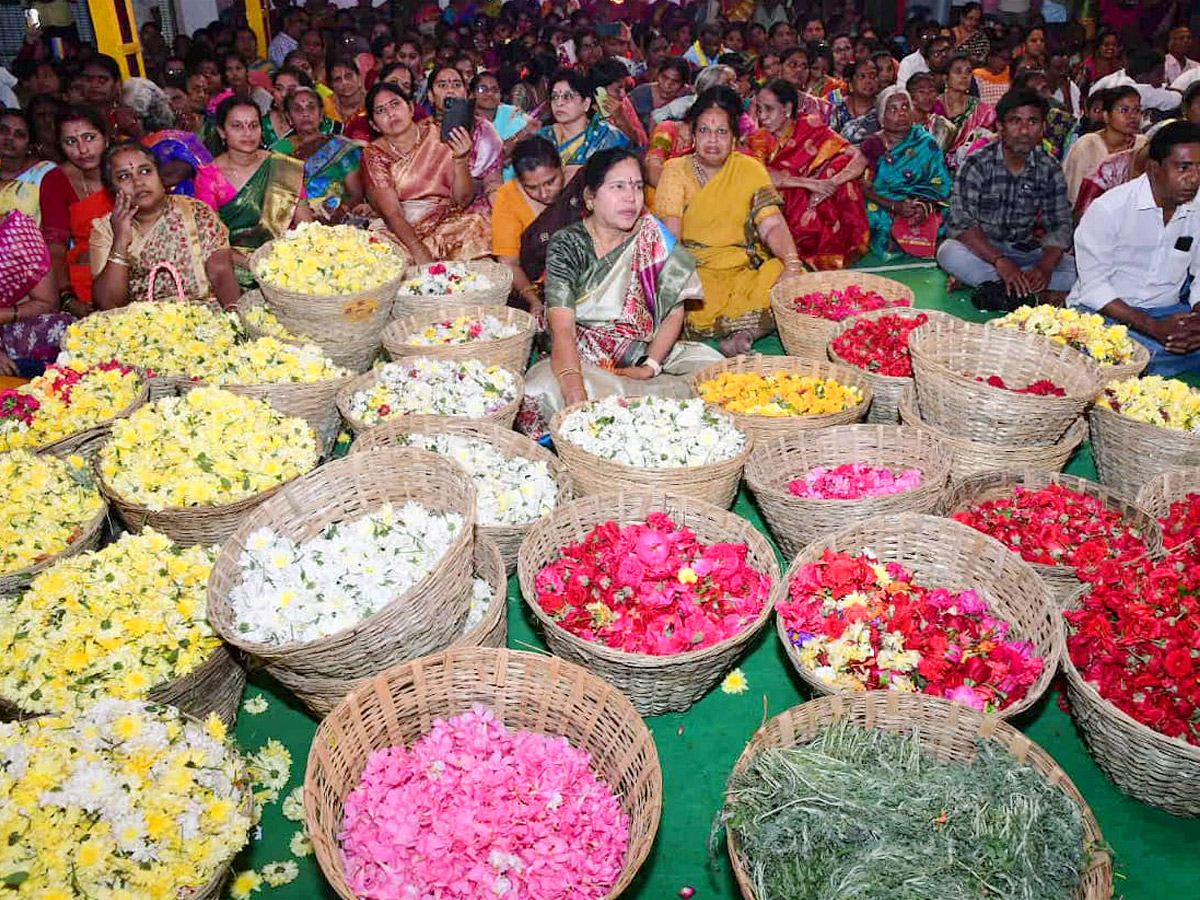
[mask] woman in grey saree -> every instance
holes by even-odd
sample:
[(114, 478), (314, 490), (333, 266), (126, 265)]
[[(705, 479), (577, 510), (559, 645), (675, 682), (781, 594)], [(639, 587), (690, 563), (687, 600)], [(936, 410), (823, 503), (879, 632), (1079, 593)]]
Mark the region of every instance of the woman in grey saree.
[(526, 376), (526, 395), (517, 423), (518, 429), (536, 438), (543, 436), (554, 413), (572, 403), (611, 395), (692, 397), (687, 375), (724, 357), (717, 351), (702, 344), (678, 341), (684, 322), (684, 303), (704, 298), (694, 258), (658, 219), (643, 212), (643, 175), (639, 160), (629, 151), (617, 147), (593, 155), (584, 170), (586, 215), (583, 220), (554, 234), (547, 250), (545, 299), (552, 350), (550, 357), (533, 366)]

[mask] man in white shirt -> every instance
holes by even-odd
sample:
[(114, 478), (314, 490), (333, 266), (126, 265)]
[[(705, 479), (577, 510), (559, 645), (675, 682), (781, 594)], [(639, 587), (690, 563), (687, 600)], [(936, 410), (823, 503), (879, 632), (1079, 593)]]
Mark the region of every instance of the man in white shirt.
[[(1167, 376), (1200, 370), (1200, 312), (1194, 309), (1200, 298), (1200, 209), (1195, 202), (1200, 185), (1200, 125), (1183, 121), (1166, 124), (1150, 141), (1145, 174), (1102, 195), (1090, 205), (1075, 232), (1075, 255), (1078, 278), (1068, 297), (1068, 305), (1098, 312), (1129, 327), (1132, 336), (1151, 350), (1149, 373)], [(1181, 293), (1190, 274), (1194, 278), (1186, 297)]]
[(278, 67), (282, 67), (287, 55), (299, 47), (299, 38), (307, 28), (308, 19), (304, 11), (297, 9), (292, 9), (285, 14), (281, 31), (274, 36), (268, 47), (268, 58)]
[(1179, 90), (1173, 85), (1169, 88), (1162, 87), (1163, 55), (1145, 47), (1129, 51), (1126, 67), (1096, 81), (1089, 90), (1089, 96), (1099, 90), (1128, 85), (1136, 87), (1140, 95), (1143, 108), (1158, 110), (1162, 112), (1172, 112), (1178, 108), (1181, 98)]
[(911, 76), (920, 72), (929, 72), (931, 68), (926, 56), (931, 44), (939, 35), (940, 31), (936, 24), (935, 24), (924, 27), (920, 32), (918, 48), (903, 58), (900, 62), (895, 83), (903, 87)]
[(1190, 27), (1186, 25), (1173, 28), (1169, 35), (1166, 55), (1164, 61), (1164, 74), (1166, 83), (1171, 86), (1184, 72), (1200, 68), (1200, 62), (1187, 57), (1191, 48), (1193, 37)]

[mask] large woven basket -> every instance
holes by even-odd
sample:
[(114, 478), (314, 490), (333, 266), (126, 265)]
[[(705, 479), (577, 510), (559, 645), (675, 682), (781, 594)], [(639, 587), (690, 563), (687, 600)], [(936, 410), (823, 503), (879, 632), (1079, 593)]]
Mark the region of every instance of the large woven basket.
[[(1056, 443), (1093, 400), (1100, 388), (1098, 368), (1085, 354), (1034, 335), (962, 321), (950, 322), (931, 322), (915, 330), (909, 340), (917, 397), (926, 422), (967, 439), (1009, 445), (1046, 445)], [(975, 379), (998, 375), (1012, 388), (1022, 388), (1038, 380), (1048, 379), (1067, 392), (1063, 397), (1027, 395), (991, 386)]]
[[(332, 462), (300, 478), (249, 515), (222, 548), (209, 581), (208, 618), (214, 629), (231, 644), (242, 650), (318, 715), (326, 714), (359, 680), (376, 674), (391, 665), (444, 648), (460, 636), (469, 605), (475, 510), (474, 486), (461, 468), (434, 454), (385, 448)], [(287, 644), (267, 644), (247, 640), (240, 635), (228, 595), (241, 582), (239, 559), (252, 532), (264, 527), (300, 543), (312, 539), (329, 524), (360, 518), (386, 503), (401, 504), (413, 500), (434, 511), (459, 513), (465, 526), (427, 578), (354, 627), (324, 638)]]
[(1200, 459), (1200, 433), (1161, 427), (1136, 420), (1112, 410), (1102, 403), (1095, 403), (1088, 414), (1093, 455), (1100, 482), (1112, 488), (1127, 498), (1134, 498), (1144, 485), (1166, 470), (1193, 465)]
[(930, 321), (951, 320), (957, 318), (950, 314), (936, 310), (916, 309), (898, 310), (894, 308), (864, 312), (838, 323), (838, 328), (827, 348), (827, 355), (834, 362), (861, 372), (872, 390), (873, 400), (865, 421), (870, 423), (895, 424), (899, 421), (899, 399), (905, 388), (913, 383), (912, 377), (878, 374), (853, 365), (838, 354), (834, 348), (834, 341), (862, 320), (877, 320), (886, 316), (902, 315), (906, 320), (915, 318), (916, 314), (924, 314)]
[[(415, 434), (454, 434), (486, 442), (507, 458), (519, 457), (545, 462), (558, 487), (558, 504), (573, 498), (572, 480), (564, 464), (558, 457), (527, 437), (493, 422), (434, 416), (406, 416), (387, 421), (364, 432), (355, 439), (349, 451), (351, 455), (384, 447), (404, 447), (407, 436)], [(476, 534), (496, 544), (503, 558), (507, 572), (515, 572), (518, 551), (534, 522), (513, 526), (480, 525), (477, 518)]]
[(321, 870), (336, 893), (346, 900), (358, 900), (346, 884), (342, 851), (336, 835), (343, 829), (344, 799), (358, 784), (370, 753), (390, 746), (411, 745), (430, 730), (434, 720), (467, 712), (479, 704), (491, 709), (507, 728), (563, 737), (592, 756), (592, 769), (615, 792), (631, 822), (623, 869), (607, 900), (617, 897), (628, 887), (648, 855), (658, 829), (662, 802), (662, 775), (654, 741), (644, 722), (621, 692), (585, 670), (559, 658), (502, 649), (461, 648), (394, 667), (356, 688), (319, 726), (309, 754), (304, 786), (306, 822)]
[(1002, 445), (972, 440), (933, 426), (924, 420), (917, 404), (915, 390), (910, 386), (902, 393), (899, 405), (902, 424), (917, 429), (941, 440), (951, 448), (953, 456), (951, 477), (957, 480), (988, 471), (1032, 469), (1047, 471), (1060, 471), (1088, 434), (1087, 422), (1082, 418), (1077, 418), (1058, 442), (1048, 445)]
[[(735, 500), (743, 471), (752, 447), (752, 439), (748, 436), (742, 452), (726, 460), (701, 466), (654, 468), (633, 466), (610, 461), (580, 448), (559, 435), (565, 417), (587, 405), (589, 400), (566, 407), (556, 413), (549, 426), (556, 451), (571, 476), (574, 493), (579, 497), (621, 490), (655, 490), (692, 497), (726, 508), (730, 507)], [(717, 412), (733, 421), (732, 415), (718, 407), (712, 406)]]
[[(157, 685), (148, 692), (145, 698), (146, 702), (173, 706), (201, 721), (214, 712), (231, 730), (235, 724), (246, 681), (246, 673), (239, 663), (236, 653), (227, 645), (221, 644), (207, 659), (191, 672), (179, 678)], [(0, 698), (0, 721), (29, 718), (43, 714), (26, 712), (8, 699)]]
[(253, 341), (263, 337), (270, 337), (285, 343), (300, 345), (314, 342), (302, 335), (292, 335), (286, 338), (263, 330), (251, 322), (248, 314), (257, 307), (270, 311), (270, 307), (260, 290), (252, 290), (243, 294), (239, 299), (236, 305), (236, 312), (240, 323), (247, 336)]
[[(1150, 555), (1158, 555), (1162, 550), (1163, 544), (1161, 528), (1155, 519), (1144, 510), (1126, 501), (1102, 485), (1080, 478), (1056, 472), (1028, 470), (1024, 471), (997, 471), (980, 474), (958, 482), (946, 497), (944, 512), (946, 516), (965, 511), (978, 504), (997, 499), (1011, 497), (1017, 485), (1036, 491), (1052, 484), (1059, 484), (1068, 489), (1100, 501), (1110, 510), (1120, 513), (1126, 522), (1140, 532)], [(1028, 563), (1046, 584), (1058, 606), (1062, 608), (1079, 590), (1082, 584), (1074, 566)]]
[(797, 312), (793, 300), (810, 293), (843, 290), (855, 284), (866, 290), (875, 291), (895, 306), (911, 306), (914, 301), (914, 291), (901, 283), (881, 276), (852, 270), (811, 272), (780, 280), (770, 291), (771, 307), (785, 352), (790, 356), (824, 359), (829, 342), (835, 337), (842, 323)]
[[(209, 506), (172, 507), (156, 510), (124, 498), (105, 482), (100, 467), (97, 463), (93, 470), (96, 483), (128, 530), (138, 534), (147, 526), (166, 535), (181, 546), (221, 544), (235, 531), (249, 512), (296, 479), (291, 479), (263, 492), (231, 503)], [(314, 435), (316, 446), (320, 449), (319, 439)]]
[[(584, 498), (564, 505), (536, 525), (521, 548), (517, 571), (524, 600), (541, 624), (551, 653), (585, 666), (622, 690), (642, 715), (658, 715), (672, 711), (685, 711), (713, 688), (744, 653), (768, 621), (773, 604), (784, 595), (774, 551), (763, 535), (745, 520), (725, 510), (694, 498), (653, 491), (629, 491)], [(596, 526), (614, 520), (620, 527), (643, 522), (651, 512), (666, 512), (678, 526), (690, 527), (703, 543), (739, 543), (748, 545), (747, 564), (771, 579), (770, 592), (761, 614), (735, 636), (703, 649), (665, 656), (626, 652), (575, 636), (555, 622), (538, 604), (534, 579), (543, 568), (557, 558), (562, 547), (583, 541)]]
[[(913, 572), (916, 579), (927, 587), (943, 587), (953, 591), (976, 589), (994, 617), (1010, 622), (1012, 639), (1030, 641), (1044, 661), (1043, 671), (1024, 697), (994, 714), (1001, 718), (1013, 718), (1033, 706), (1049, 686), (1054, 676), (1063, 645), (1062, 620), (1046, 586), (1030, 566), (1000, 542), (956, 521), (929, 515), (903, 513), (858, 523), (808, 544), (796, 557), (784, 578), (789, 582), (801, 566), (818, 561), (827, 549), (837, 552), (859, 553), (869, 549), (879, 561), (900, 563)], [(781, 617), (777, 617), (777, 632), (792, 665), (814, 692), (821, 695), (841, 692), (814, 675), (801, 661), (800, 650), (791, 643)]]
[[(923, 752), (943, 762), (969, 762), (976, 757), (979, 741), (1001, 745), (1016, 761), (1033, 769), (1050, 784), (1058, 786), (1080, 809), (1087, 859), (1075, 900), (1108, 900), (1112, 895), (1112, 862), (1099, 826), (1087, 803), (1067, 774), (1044, 749), (1007, 723), (966, 706), (931, 696), (878, 691), (845, 696), (822, 697), (800, 704), (764, 722), (736, 762), (734, 775), (745, 772), (757, 754), (769, 748), (785, 749), (804, 745), (813, 739), (821, 728), (844, 722), (862, 728), (916, 736)], [(771, 900), (754, 894), (752, 879), (735, 833), (727, 832), (727, 848), (742, 896), (748, 900)]]
[[(1062, 662), (1071, 714), (1091, 755), (1099, 767), (1121, 791), (1142, 802), (1179, 816), (1200, 817), (1200, 748), (1182, 739), (1171, 738), (1139, 722), (1102, 696), (1093, 683), (1086, 681), (1071, 659), (1068, 651), (1063, 651)], [(1089, 586), (1078, 592), (1067, 607), (1078, 608), (1090, 590)]]
[[(1131, 339), (1133, 347), (1131, 358), (1128, 362), (1116, 364), (1097, 364), (1099, 381), (1103, 384), (1116, 380), (1122, 380), (1141, 375), (1149, 364), (1151, 357), (1149, 349), (1141, 343)], [(1050, 342), (1055, 349), (1061, 348), (1065, 344), (1049, 337), (1031, 332), (1023, 332)], [(1012, 327), (1011, 331), (1020, 331)]]
[(819, 414), (772, 417), (760, 415), (750, 415), (728, 411), (740, 429), (749, 434), (754, 441), (789, 435), (801, 430), (812, 430), (861, 421), (872, 403), (873, 395), (870, 383), (861, 370), (848, 366), (828, 362), (823, 358), (805, 358), (752, 354), (733, 357), (706, 367), (692, 374), (690, 380), (694, 392), (699, 396), (702, 384), (725, 373), (752, 373), (767, 376), (781, 372), (835, 380), (844, 385), (859, 388), (863, 399), (856, 405), (843, 411)]
[(88, 521), (80, 526), (73, 537), (62, 550), (22, 569), (0, 574), (0, 597), (15, 595), (25, 590), (38, 574), (60, 561), (84, 552), (98, 549), (103, 535), (103, 527), (107, 518), (108, 510), (107, 502), (104, 502), (100, 510)]
[(482, 619), (452, 642), (447, 649), (471, 647), (505, 648), (507, 640), (507, 597), (508, 575), (499, 549), (495, 543), (477, 532), (474, 540), (473, 577), (486, 580), (491, 587), (492, 599)]
[(486, 278), (490, 283), (488, 287), (475, 290), (437, 295), (417, 296), (404, 293), (400, 288), (405, 282), (423, 276), (430, 266), (438, 263), (410, 266), (404, 278), (397, 286), (397, 292), (393, 309), (393, 318), (402, 319), (410, 316), (421, 315), (435, 308), (442, 314), (453, 312), (463, 313), (477, 307), (505, 307), (512, 288), (513, 274), (507, 265), (487, 259), (478, 259), (461, 263), (470, 271)]
[(1170, 469), (1161, 473), (1145, 483), (1137, 495), (1136, 505), (1158, 520), (1167, 516), (1174, 504), (1183, 500), (1190, 494), (1200, 494), (1200, 465)]
[[(397, 291), (405, 276), (401, 275), (387, 282), (365, 290), (344, 295), (321, 295), (297, 293), (262, 282), (259, 286), (268, 306), (286, 330), (294, 334), (308, 336), (337, 364), (356, 372), (367, 371), (381, 349), (381, 333), (392, 312), (392, 305)], [(252, 272), (260, 261), (269, 256), (275, 242), (271, 240), (250, 256), (249, 267)], [(405, 264), (408, 260), (407, 254), (400, 246), (388, 241), (393, 253)]]
[[(505, 306), (477, 306), (464, 309), (455, 304), (450, 309), (435, 305), (426, 311), (395, 320), (386, 327), (383, 334), (383, 347), (393, 359), (417, 356), (440, 359), (475, 359), (487, 365), (496, 365), (522, 374), (528, 367), (533, 340), (537, 329), (537, 322), (529, 313)], [(519, 328), (518, 334), (496, 340), (467, 342), (462, 344), (433, 346), (409, 344), (411, 336), (431, 325), (461, 317), (478, 320), (486, 316), (497, 318), (504, 325)]]
[[(786, 559), (792, 559), (803, 547), (820, 536), (842, 529), (850, 523), (898, 512), (937, 513), (943, 500), (952, 466), (952, 452), (944, 442), (918, 430), (892, 425), (848, 425), (776, 438), (756, 444), (746, 467), (746, 482)], [(800, 498), (788, 491), (788, 483), (804, 476), (817, 466), (836, 466), (846, 463), (860, 463), (897, 470), (918, 467), (922, 472), (922, 483), (918, 488), (900, 493), (854, 500), (831, 500)]]
[(39, 446), (34, 452), (46, 453), (61, 457), (73, 454), (78, 454), (87, 458), (95, 453), (109, 433), (113, 422), (118, 419), (127, 418), (148, 400), (150, 393), (150, 383), (154, 380), (145, 377), (143, 373), (140, 377), (140, 388), (134, 400), (110, 418), (66, 437)]
[[(353, 378), (342, 384), (336, 396), (338, 410), (355, 435), (360, 435), (375, 427), (385, 424), (387, 419), (373, 426), (364, 422), (351, 413), (351, 403), (354, 395), (361, 391), (368, 390), (376, 384), (379, 376), (375, 370)], [(455, 418), (471, 421), (490, 421), (508, 429), (512, 428), (521, 404), (525, 388), (523, 375), (519, 372), (513, 372), (515, 377), (514, 400), (494, 411), (486, 414), (480, 419), (470, 419), (465, 416), (449, 416), (444, 418)]]

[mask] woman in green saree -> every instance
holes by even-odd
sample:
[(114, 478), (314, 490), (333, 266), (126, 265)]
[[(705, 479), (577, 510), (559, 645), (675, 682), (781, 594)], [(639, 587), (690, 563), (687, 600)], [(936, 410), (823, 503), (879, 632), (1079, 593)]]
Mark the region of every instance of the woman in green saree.
[(219, 132), (227, 150), (213, 160), (234, 195), (217, 210), (228, 230), (238, 279), (243, 286), (253, 285), (253, 279), (248, 270), (248, 259), (255, 249), (285, 233), (293, 225), (315, 218), (306, 200), (303, 163), (289, 156), (263, 149), (261, 124), (257, 106), (247, 99), (234, 97), (223, 102), (217, 112)]
[(364, 189), (360, 168), (362, 152), (359, 143), (337, 135), (328, 135), (321, 132), (322, 103), (318, 94), (314, 89), (301, 86), (294, 89), (285, 99), (285, 109), (293, 131), (270, 147), (271, 151), (302, 160), (304, 164), (304, 180), (308, 203), (317, 219), (329, 223), (340, 223), (348, 213), (371, 216), (370, 208), (358, 209), (364, 202)]
[(573, 403), (610, 395), (691, 397), (687, 375), (722, 358), (721, 354), (705, 345), (680, 341), (685, 316), (684, 301), (702, 299), (702, 290), (693, 255), (657, 219), (644, 213), (644, 176), (640, 161), (629, 149), (612, 148), (594, 153), (583, 169), (585, 213), (584, 220), (559, 231), (551, 238), (547, 254), (545, 299), (552, 354), (527, 372), (526, 394), (516, 425), (520, 431), (541, 438), (555, 412)]

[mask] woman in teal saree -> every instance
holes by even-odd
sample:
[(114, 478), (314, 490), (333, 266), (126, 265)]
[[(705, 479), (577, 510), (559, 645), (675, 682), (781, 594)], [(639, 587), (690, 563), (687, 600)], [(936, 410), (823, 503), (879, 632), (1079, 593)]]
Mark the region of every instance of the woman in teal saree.
[(309, 206), (319, 220), (332, 223), (340, 222), (364, 202), (364, 188), (360, 169), (362, 150), (358, 143), (338, 135), (328, 135), (321, 132), (321, 101), (316, 91), (301, 86), (290, 93), (284, 103), (293, 132), (271, 145), (270, 151), (303, 160), (304, 184)]
[(620, 131), (595, 112), (595, 104), (586, 78), (577, 72), (565, 70), (555, 75), (551, 85), (550, 104), (554, 122), (540, 130), (539, 134), (554, 143), (564, 166), (583, 165), (594, 153), (607, 149), (627, 146), (630, 140)]
[(545, 299), (552, 354), (526, 373), (526, 394), (515, 427), (534, 437), (543, 436), (554, 413), (576, 401), (613, 395), (690, 397), (688, 374), (724, 358), (719, 352), (703, 344), (680, 341), (685, 315), (685, 302), (702, 300), (703, 292), (693, 255), (655, 217), (643, 214), (644, 178), (639, 160), (629, 149), (614, 148), (594, 154), (583, 170), (584, 198), (589, 211), (582, 221), (558, 231), (550, 240), (547, 256)]
[(297, 159), (261, 148), (261, 124), (255, 103), (233, 97), (223, 103), (217, 113), (222, 137), (227, 149), (213, 161), (235, 193), (217, 212), (228, 229), (238, 283), (248, 287), (254, 283), (248, 268), (249, 256), (259, 247), (283, 234), (294, 225), (314, 218), (306, 199), (303, 164)]

